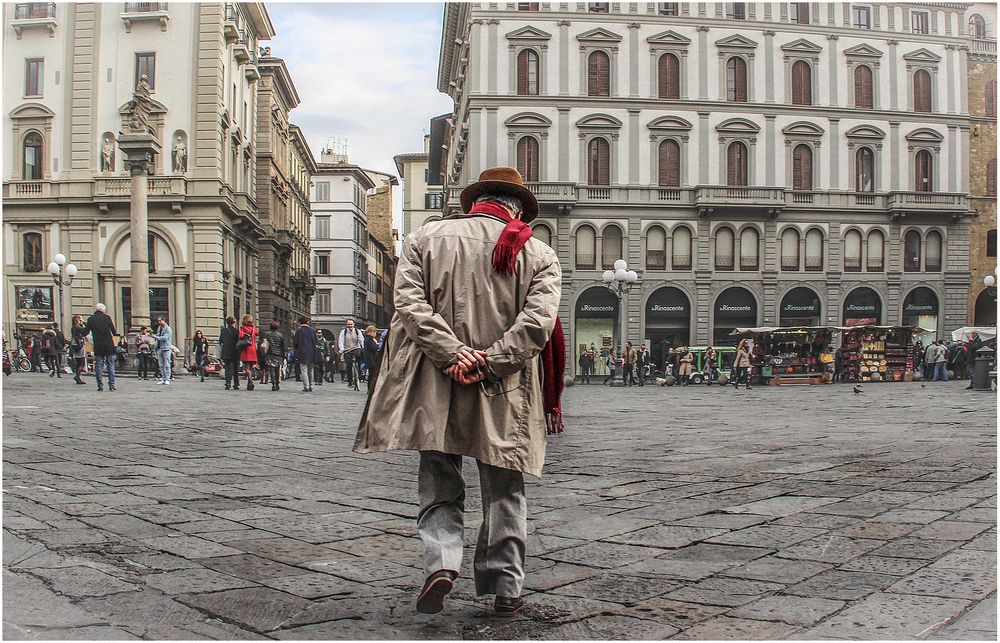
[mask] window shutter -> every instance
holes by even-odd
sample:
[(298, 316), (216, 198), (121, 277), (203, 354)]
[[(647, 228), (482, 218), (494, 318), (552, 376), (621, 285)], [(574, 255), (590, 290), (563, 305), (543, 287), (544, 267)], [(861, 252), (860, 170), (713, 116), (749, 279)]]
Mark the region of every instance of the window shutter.
[(801, 156), (800, 152), (801, 146), (797, 146), (793, 151), (793, 175), (792, 180), (793, 186), (793, 190), (801, 190), (802, 178)]
[(608, 56), (605, 52), (599, 51), (595, 51), (588, 57), (588, 95), (593, 96), (610, 96), (609, 62)]
[(599, 60), (599, 83), (598, 88), (600, 96), (610, 96), (610, 60), (607, 54), (602, 53), (598, 60)]
[(665, 140), (660, 144), (659, 151), (658, 185), (668, 187), (678, 187), (680, 184), (680, 153), (679, 146), (676, 141), (670, 140)]
[(930, 154), (927, 150), (919, 150), (915, 158), (916, 172), (915, 190), (928, 192), (932, 191), (933, 178), (932, 175), (932, 160)]
[(736, 58), (734, 66), (735, 80), (735, 102), (747, 102), (747, 70), (745, 61), (741, 58)]
[(987, 183), (986, 192), (988, 196), (997, 196), (997, 159), (995, 158), (988, 162), (987, 169)]
[(610, 185), (610, 157), (609, 143), (603, 138), (596, 139), (598, 156), (598, 185)]
[(528, 50), (523, 50), (518, 54), (517, 65), (517, 86), (516, 90), (518, 95), (528, 95)]
[(919, 112), (931, 112), (931, 81), (929, 73), (925, 70), (917, 70), (914, 75), (913, 80), (914, 102), (914, 111)]
[(856, 78), (860, 77), (860, 83), (856, 82), (855, 89), (856, 107), (871, 109), (873, 108), (873, 74), (870, 68), (866, 66), (861, 66), (856, 69)]
[(741, 142), (735, 142), (729, 145), (727, 152), (727, 184), (733, 186), (742, 186), (747, 185), (746, 148)]
[(792, 104), (797, 105), (802, 105), (802, 90), (801, 69), (802, 61), (796, 61), (792, 67)]
[(525, 181), (532, 182), (536, 182), (539, 180), (538, 173), (538, 141), (532, 137), (526, 139), (526, 172), (523, 176)]
[(987, 82), (985, 90), (985, 115), (988, 117), (996, 117), (997, 115), (996, 105), (997, 101), (997, 82), (992, 80)]
[(658, 75), (659, 97), (665, 99), (678, 100), (680, 97), (679, 61), (675, 55), (667, 53), (660, 57), (658, 69)]
[(738, 160), (737, 158), (738, 154), (737, 150), (738, 144), (735, 143), (730, 145), (727, 151), (727, 185), (736, 185), (737, 170), (736, 167)]
[(809, 147), (805, 145), (799, 145), (794, 149), (793, 168), (793, 189), (803, 191), (808, 191), (812, 190), (812, 176), (811, 159), (812, 155)]

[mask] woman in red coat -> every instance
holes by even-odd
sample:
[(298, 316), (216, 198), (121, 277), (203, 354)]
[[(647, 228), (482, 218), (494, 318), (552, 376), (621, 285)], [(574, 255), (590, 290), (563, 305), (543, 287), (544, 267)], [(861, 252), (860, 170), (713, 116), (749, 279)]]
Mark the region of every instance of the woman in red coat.
[(252, 376), (252, 370), (258, 360), (258, 351), (257, 347), (259, 331), (258, 327), (254, 325), (252, 316), (248, 314), (243, 317), (239, 331), (238, 338), (238, 342), (245, 341), (249, 341), (249, 344), (241, 350), (240, 357), (247, 380), (247, 390), (253, 391), (254, 387)]

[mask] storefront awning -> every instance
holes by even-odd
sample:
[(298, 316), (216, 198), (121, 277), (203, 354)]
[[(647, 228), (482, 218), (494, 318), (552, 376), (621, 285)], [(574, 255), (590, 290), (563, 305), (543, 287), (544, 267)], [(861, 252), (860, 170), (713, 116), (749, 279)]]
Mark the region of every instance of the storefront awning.
[(988, 341), (997, 337), (997, 329), (995, 326), (983, 327), (977, 327), (972, 326), (968, 327), (962, 327), (951, 332), (953, 341), (970, 341), (970, 333), (977, 333), (982, 341)]

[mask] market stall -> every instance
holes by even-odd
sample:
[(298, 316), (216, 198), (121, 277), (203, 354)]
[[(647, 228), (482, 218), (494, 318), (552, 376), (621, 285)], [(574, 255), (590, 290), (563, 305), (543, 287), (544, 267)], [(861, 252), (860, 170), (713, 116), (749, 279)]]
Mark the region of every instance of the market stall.
[(843, 370), (842, 381), (868, 382), (889, 381), (912, 381), (916, 360), (914, 345), (914, 338), (927, 331), (921, 328), (912, 326), (885, 326), (863, 325), (839, 327), (835, 328), (842, 333), (841, 345), (843, 358)]
[(753, 343), (751, 359), (757, 381), (771, 385), (792, 384), (819, 384), (832, 382), (832, 370), (833, 356), (831, 345), (833, 334), (832, 328), (821, 326), (795, 326), (791, 327), (772, 327), (738, 328), (732, 333), (735, 338), (751, 338)]

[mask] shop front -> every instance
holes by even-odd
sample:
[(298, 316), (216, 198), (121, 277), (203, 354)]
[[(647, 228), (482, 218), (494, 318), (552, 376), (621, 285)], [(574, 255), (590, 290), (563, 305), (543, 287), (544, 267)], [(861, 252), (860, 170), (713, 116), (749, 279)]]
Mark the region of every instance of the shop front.
[(663, 370), (663, 361), (668, 347), (688, 346), (690, 339), (690, 320), (691, 310), (690, 301), (683, 291), (675, 287), (663, 287), (652, 293), (645, 305), (645, 337), (656, 369)]
[(926, 345), (936, 339), (940, 330), (939, 321), (939, 308), (938, 297), (931, 289), (924, 287), (919, 287), (914, 289), (905, 297), (902, 310), (902, 325), (922, 329), (914, 338)]
[(713, 345), (718, 346), (735, 345), (736, 339), (730, 335), (737, 328), (753, 327), (757, 325), (758, 315), (758, 308), (756, 299), (750, 291), (741, 287), (735, 286), (727, 289), (720, 294), (716, 300), (714, 308), (714, 322)]
[(574, 313), (575, 351), (574, 371), (580, 373), (579, 361), (582, 354), (587, 351), (595, 350), (597, 357), (593, 373), (600, 375), (608, 374), (606, 359), (609, 351), (620, 345), (619, 318), (619, 303), (617, 297), (609, 290), (602, 286), (590, 288), (583, 292), (577, 300)]
[(16, 305), (16, 320), (17, 332), (22, 335), (34, 333), (39, 333), (56, 320), (55, 315), (52, 286), (15, 286)]
[(796, 287), (786, 293), (781, 302), (779, 312), (779, 326), (784, 327), (815, 327), (821, 325), (821, 307), (819, 295), (811, 289), (806, 287)]
[(882, 323), (882, 299), (873, 289), (866, 287), (858, 287), (850, 292), (844, 301), (843, 314), (843, 326), (876, 326)]

